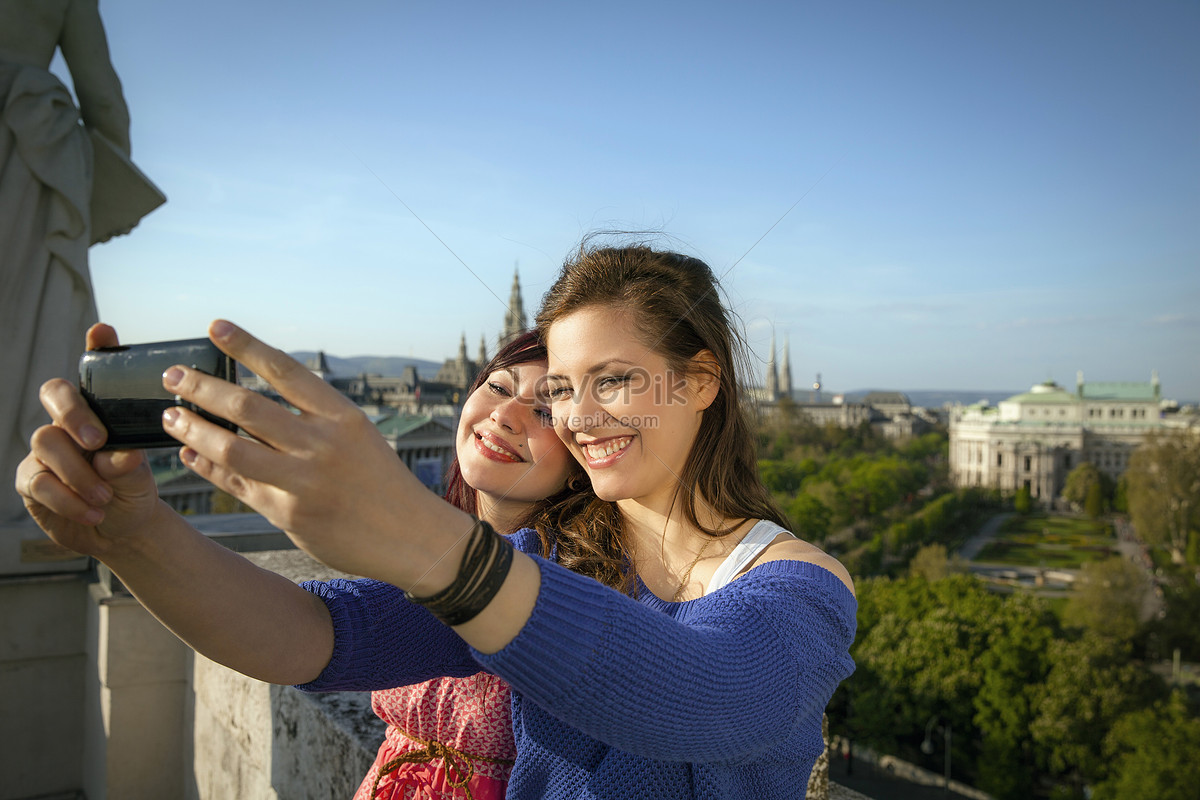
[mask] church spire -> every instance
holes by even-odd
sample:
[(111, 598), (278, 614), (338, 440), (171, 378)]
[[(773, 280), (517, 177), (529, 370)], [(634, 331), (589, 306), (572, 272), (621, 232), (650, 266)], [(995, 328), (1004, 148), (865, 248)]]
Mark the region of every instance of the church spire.
[(486, 338), (484, 334), (481, 334), (479, 348), (477, 369), (482, 369), (488, 363), (488, 359), (486, 347)]
[(772, 402), (778, 399), (778, 382), (776, 369), (775, 352), (775, 336), (774, 329), (772, 329), (771, 340), (766, 372), (766, 380), (765, 391), (767, 399)]
[(519, 265), (515, 263), (513, 282), (507, 311), (505, 317), (504, 327), (500, 342), (501, 346), (517, 336), (526, 329), (527, 324), (519, 280)]
[(791, 399), (793, 390), (790, 368), (789, 341), (789, 337), (785, 334), (779, 378), (779, 391), (781, 396)]

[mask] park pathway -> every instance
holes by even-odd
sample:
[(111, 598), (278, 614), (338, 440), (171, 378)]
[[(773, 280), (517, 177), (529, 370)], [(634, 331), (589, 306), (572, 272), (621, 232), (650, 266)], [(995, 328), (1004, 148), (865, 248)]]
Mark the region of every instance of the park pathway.
[(992, 517), (959, 549), (958, 554), (967, 561), (973, 561), (986, 544), (994, 537), (1006, 520), (1013, 516), (1014, 512), (999, 513)]

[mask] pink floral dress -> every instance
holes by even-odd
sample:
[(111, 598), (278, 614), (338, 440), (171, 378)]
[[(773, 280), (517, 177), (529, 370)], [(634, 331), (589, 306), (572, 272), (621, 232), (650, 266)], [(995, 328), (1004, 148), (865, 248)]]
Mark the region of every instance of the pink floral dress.
[(509, 687), (502, 679), (483, 672), (463, 679), (441, 678), (421, 684), (371, 693), (374, 712), (387, 724), (385, 738), (368, 773), (353, 800), (503, 800), (515, 753)]

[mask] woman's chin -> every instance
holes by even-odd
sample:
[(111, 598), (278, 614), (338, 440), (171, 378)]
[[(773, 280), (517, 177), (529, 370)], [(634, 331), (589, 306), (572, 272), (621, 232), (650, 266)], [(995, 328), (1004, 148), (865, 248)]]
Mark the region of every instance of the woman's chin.
[(609, 481), (597, 480), (593, 475), (592, 484), (593, 491), (599, 499), (609, 502), (614, 502), (625, 499), (630, 498), (630, 493), (627, 488), (615, 481)]

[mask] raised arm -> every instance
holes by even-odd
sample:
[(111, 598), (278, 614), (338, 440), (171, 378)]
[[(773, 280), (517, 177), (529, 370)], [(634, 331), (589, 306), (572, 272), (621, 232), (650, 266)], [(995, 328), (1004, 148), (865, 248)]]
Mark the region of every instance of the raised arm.
[[(104, 429), (73, 384), (57, 379), (43, 386), (41, 398), (54, 423), (38, 429), (32, 437), (32, 450), (18, 467), (15, 484), (33, 518), (59, 544), (104, 562), (159, 620), (198, 652), (248, 675), (275, 683), (300, 683), (314, 679), (329, 662), (334, 632), (324, 603), (285, 578), (265, 570), (202, 535), (158, 498), (154, 482), (142, 451), (95, 451), (104, 444)], [(99, 324), (88, 333), (88, 348), (117, 344), (114, 330)]]
[[(255, 438), (240, 437), (183, 408), (168, 409), (163, 418), (166, 430), (186, 445), (179, 455), (190, 468), (263, 514), (304, 550), (335, 569), (383, 581), (420, 596), (433, 595), (451, 585), (458, 573), (474, 520), (430, 492), (415, 478), (362, 412), (347, 399), (293, 359), (228, 322), (218, 321), (209, 330), (215, 344), (271, 384), (296, 410), (297, 414), (262, 396), (186, 367), (170, 368), (164, 375), (165, 388), (234, 423)], [(454, 629), (463, 639), (482, 652), (495, 652), (514, 638), (528, 618), (539, 590), (540, 573), (532, 558), (517, 552), (507, 577), (494, 599), (478, 616)]]

